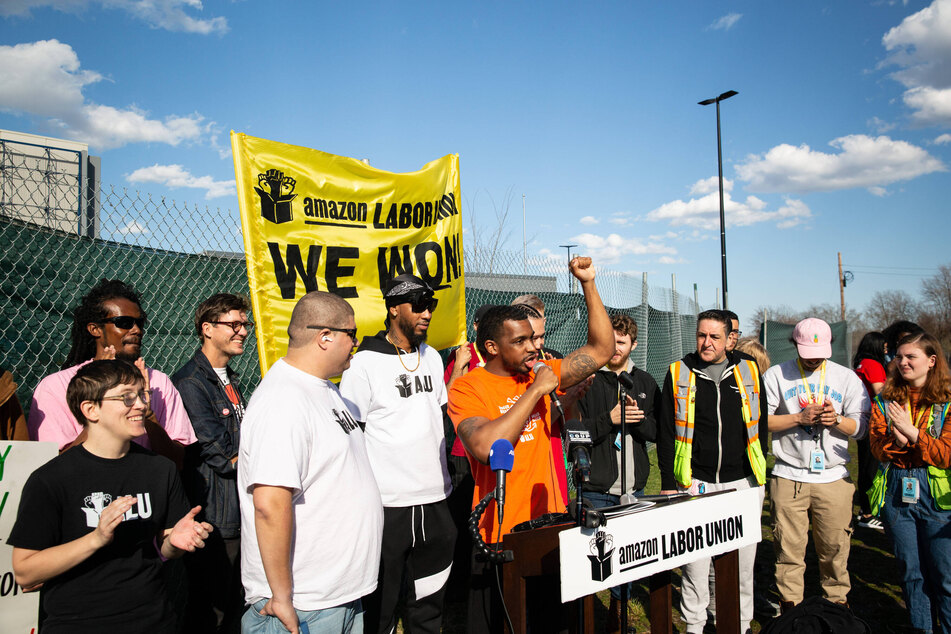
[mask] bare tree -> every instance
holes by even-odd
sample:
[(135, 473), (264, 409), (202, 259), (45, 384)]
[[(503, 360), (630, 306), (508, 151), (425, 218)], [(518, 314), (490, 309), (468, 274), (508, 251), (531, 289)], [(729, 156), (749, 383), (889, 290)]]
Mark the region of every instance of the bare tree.
[(484, 190), (491, 204), (493, 215), (481, 213), (477, 207), (477, 202), (480, 192), (476, 192), (472, 198), (466, 198), (470, 225), (470, 237), (467, 243), (467, 267), (479, 272), (492, 273), (498, 256), (504, 249), (509, 237), (512, 235), (513, 229), (509, 224), (509, 213), (514, 195), (514, 185), (510, 185), (506, 190), (500, 204), (496, 201), (488, 191)]
[(951, 265), (941, 265), (934, 276), (922, 281), (923, 307), (919, 320), (920, 325), (939, 339), (946, 350), (951, 342)]
[(873, 295), (865, 309), (865, 316), (871, 328), (879, 330), (898, 320), (918, 321), (921, 312), (921, 308), (918, 302), (907, 292), (903, 290), (889, 290), (887, 291), (878, 291)]

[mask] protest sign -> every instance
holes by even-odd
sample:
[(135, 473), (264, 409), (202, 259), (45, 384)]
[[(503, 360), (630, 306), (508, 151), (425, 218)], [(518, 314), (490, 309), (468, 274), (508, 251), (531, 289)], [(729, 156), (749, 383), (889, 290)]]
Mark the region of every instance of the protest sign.
[(465, 311), (458, 155), (449, 155), (429, 163), (416, 172), (399, 174), (377, 169), (358, 160), (232, 132), (231, 137), (253, 312), (258, 328), (258, 342), (262, 374), (287, 351), (287, 327), (294, 304), (309, 290), (331, 291), (347, 300), (354, 309), (359, 333), (364, 336), (381, 331), (386, 313), (381, 292), (389, 280), (402, 273), (414, 273), (437, 290), (438, 312), (430, 327), (428, 343), (439, 350), (465, 341)]

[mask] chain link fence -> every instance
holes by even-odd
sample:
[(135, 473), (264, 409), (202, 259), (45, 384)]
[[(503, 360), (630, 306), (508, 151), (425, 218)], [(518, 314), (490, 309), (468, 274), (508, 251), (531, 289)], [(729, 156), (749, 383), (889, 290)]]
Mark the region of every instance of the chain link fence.
[[(0, 365), (12, 372), (19, 385), (18, 396), (26, 406), (40, 378), (61, 368), (69, 349), (72, 312), (82, 296), (102, 278), (122, 279), (138, 290), (148, 319), (142, 354), (150, 366), (171, 375), (192, 356), (198, 344), (193, 325), (193, 311), (199, 302), (217, 292), (249, 294), (238, 211), (195, 206), (114, 186), (92, 188), (71, 203), (76, 209), (96, 208), (93, 226), (80, 210), (72, 212), (75, 222), (63, 217), (63, 205), (57, 206), (56, 223), (49, 223), (50, 191), (44, 187), (42, 170), (0, 170), (0, 323)], [(582, 294), (572, 285), (565, 260), (494, 251), (490, 262), (465, 250), (469, 337), (474, 337), (470, 319), (480, 305), (508, 303), (519, 294), (536, 293), (546, 302), (547, 346), (566, 353), (585, 343), (587, 322)], [(639, 344), (632, 358), (661, 382), (668, 364), (694, 348), (693, 335), (698, 307), (693, 300), (666, 289), (647, 285), (646, 278), (598, 268), (597, 285), (609, 312), (629, 314), (639, 324)], [(232, 361), (246, 394), (251, 392), (261, 378), (256, 354), (246, 354)], [(257, 342), (252, 332), (247, 348), (255, 351)], [(96, 228), (92, 231), (80, 231), (80, 222)], [(14, 188), (10, 178), (18, 172)]]

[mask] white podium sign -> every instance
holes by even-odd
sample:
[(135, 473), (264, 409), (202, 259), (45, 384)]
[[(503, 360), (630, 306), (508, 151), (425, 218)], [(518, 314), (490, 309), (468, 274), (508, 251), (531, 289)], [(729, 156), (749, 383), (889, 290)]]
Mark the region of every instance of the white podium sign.
[(0, 441), (0, 632), (14, 634), (31, 634), (36, 632), (39, 606), (39, 592), (24, 593), (15, 581), (11, 560), (13, 548), (6, 543), (17, 515), (22, 489), (31, 473), (59, 453), (56, 442)]
[(595, 529), (575, 528), (561, 531), (559, 544), (562, 602), (568, 601), (698, 560), (727, 552), (761, 541), (761, 505), (759, 488), (700, 497), (609, 519), (606, 525)]

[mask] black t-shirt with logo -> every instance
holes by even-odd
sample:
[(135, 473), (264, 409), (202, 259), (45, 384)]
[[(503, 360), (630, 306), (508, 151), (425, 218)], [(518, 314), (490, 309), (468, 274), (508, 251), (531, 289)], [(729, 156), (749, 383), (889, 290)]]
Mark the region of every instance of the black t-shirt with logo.
[(165, 632), (174, 626), (174, 618), (169, 607), (161, 574), (162, 561), (156, 547), (161, 543), (156, 538), (165, 529), (171, 527), (190, 510), (172, 462), (132, 442), (127, 455), (119, 459), (106, 459), (90, 454), (82, 445), (72, 448), (36, 470), (29, 478), (24, 488), (16, 520), (8, 541), (14, 547), (41, 550), (72, 541), (95, 530), (102, 510), (112, 501), (124, 495), (137, 496), (137, 501), (116, 529), (113, 541), (73, 568), (47, 581), (43, 588), (43, 606), (48, 616), (43, 625), (43, 634), (94, 632)]

